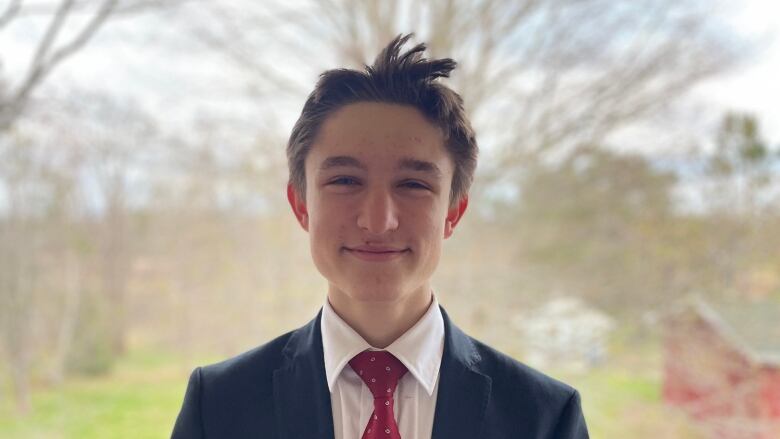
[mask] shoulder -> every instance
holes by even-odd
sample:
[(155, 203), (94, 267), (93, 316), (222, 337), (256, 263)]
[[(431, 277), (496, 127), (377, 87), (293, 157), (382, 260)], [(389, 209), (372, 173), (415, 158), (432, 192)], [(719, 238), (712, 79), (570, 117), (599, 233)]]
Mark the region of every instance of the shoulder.
[(241, 437), (256, 436), (256, 431), (261, 431), (263, 425), (273, 425), (273, 373), (283, 362), (283, 351), (289, 340), (297, 331), (291, 331), (247, 352), (217, 363), (196, 368), (191, 375), (182, 407), (174, 428), (173, 438), (210, 437)]
[(546, 401), (552, 404), (565, 404), (575, 393), (574, 388), (567, 384), (549, 376), (469, 336), (469, 340), (473, 343), (480, 360), (474, 365), (477, 370), (491, 378), (494, 390), (507, 389), (531, 399), (541, 401)]
[(579, 422), (581, 418), (580, 397), (578, 392), (571, 386), (547, 375), (469, 336), (465, 336), (474, 349), (472, 370), (489, 378), (491, 391), (488, 411), (502, 420), (523, 418), (534, 423), (539, 431), (551, 431), (560, 423), (568, 424), (571, 417)]
[(485, 421), (483, 427), (485, 431), (504, 432), (509, 436), (516, 437), (575, 438), (580, 439), (588, 437), (578, 392), (571, 386), (547, 375), (465, 334), (453, 325), (449, 325), (449, 344), (450, 350), (448, 364), (461, 363), (474, 374), (480, 376), (487, 389), (485, 404)]
[(519, 361), (468, 335), (451, 321), (446, 311), (441, 309), (445, 327), (445, 355), (462, 363), (473, 372), (486, 377), (490, 383), (493, 402), (505, 406), (520, 407), (532, 411), (555, 412), (571, 404), (577, 403), (579, 397), (577, 391), (571, 386), (549, 376)]
[(545, 405), (560, 406), (565, 405), (577, 393), (573, 387), (547, 375), (472, 337), (453, 324), (443, 309), (446, 332), (446, 339), (445, 344), (449, 346), (450, 356), (457, 358), (473, 371), (489, 378), (493, 392), (498, 396), (510, 400), (517, 398), (533, 403), (540, 402)]
[(199, 372), (202, 386), (206, 387), (212, 397), (227, 396), (248, 392), (257, 393), (272, 393), (272, 386), (273, 372), (281, 366), (283, 359), (283, 350), (290, 338), (296, 331), (290, 331), (260, 346), (220, 362), (200, 367)]

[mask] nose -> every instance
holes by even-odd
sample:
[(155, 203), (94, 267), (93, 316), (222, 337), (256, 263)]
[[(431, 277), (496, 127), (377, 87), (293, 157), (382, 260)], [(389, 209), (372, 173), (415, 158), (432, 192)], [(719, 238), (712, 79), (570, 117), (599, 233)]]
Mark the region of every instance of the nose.
[(358, 227), (372, 234), (381, 234), (398, 229), (398, 217), (395, 204), (391, 194), (383, 190), (375, 189), (367, 192), (361, 203), (358, 214), (357, 221)]

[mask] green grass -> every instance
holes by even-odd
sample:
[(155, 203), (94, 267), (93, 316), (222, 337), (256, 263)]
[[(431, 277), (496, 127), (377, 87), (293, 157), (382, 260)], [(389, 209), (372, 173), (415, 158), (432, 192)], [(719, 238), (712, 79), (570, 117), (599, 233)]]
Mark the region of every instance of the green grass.
[[(129, 438), (136, 439), (168, 437), (180, 406), (190, 370), (185, 361), (169, 355), (151, 352), (134, 352), (119, 362), (111, 375), (97, 378), (71, 378), (56, 389), (37, 389), (33, 395), (33, 409), (30, 414), (22, 416), (17, 415), (7, 397), (0, 400), (0, 438), (8, 439), (55, 438)], [(593, 439), (632, 438), (699, 438), (682, 415), (665, 407), (661, 401), (657, 350), (651, 349), (649, 353), (625, 352), (618, 357), (613, 357), (607, 366), (581, 374), (553, 374), (579, 389), (582, 395), (583, 407)], [(214, 358), (196, 360), (196, 364), (207, 364)], [(630, 367), (639, 363), (644, 367)]]
[(114, 372), (107, 377), (70, 379), (59, 388), (38, 390), (33, 395), (31, 413), (26, 415), (17, 414), (8, 400), (0, 400), (0, 438), (131, 438), (138, 439), (168, 437), (179, 408), (186, 385), (188, 371), (183, 367), (181, 362), (167, 356), (144, 353), (134, 353), (118, 364)]

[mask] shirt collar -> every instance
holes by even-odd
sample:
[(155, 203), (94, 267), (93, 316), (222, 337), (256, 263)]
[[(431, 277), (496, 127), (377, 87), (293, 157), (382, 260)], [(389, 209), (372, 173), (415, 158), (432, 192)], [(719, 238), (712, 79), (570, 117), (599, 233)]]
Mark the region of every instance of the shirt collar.
[[(433, 393), (441, 364), (444, 340), (444, 323), (435, 293), (431, 303), (425, 314), (408, 330), (385, 349), (401, 361), (427, 392), (430, 397)], [(378, 350), (369, 344), (334, 311), (328, 300), (326, 299), (321, 318), (321, 330), (326, 376), (329, 389), (331, 392), (337, 379), (348, 362), (357, 354), (367, 349)]]

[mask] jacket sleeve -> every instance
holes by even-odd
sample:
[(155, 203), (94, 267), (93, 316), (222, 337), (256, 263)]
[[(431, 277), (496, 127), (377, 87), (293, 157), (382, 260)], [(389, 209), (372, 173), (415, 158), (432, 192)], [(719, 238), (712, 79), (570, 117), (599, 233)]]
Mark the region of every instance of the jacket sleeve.
[(553, 434), (550, 439), (589, 439), (589, 436), (581, 406), (579, 393), (575, 390), (564, 407), (559, 418)]
[(185, 395), (183, 404), (174, 426), (171, 439), (204, 439), (204, 434), (202, 425), (201, 406), (201, 370), (199, 366), (191, 374)]

